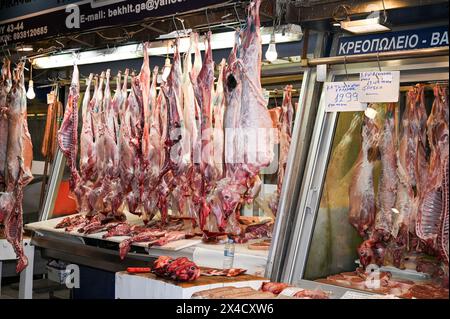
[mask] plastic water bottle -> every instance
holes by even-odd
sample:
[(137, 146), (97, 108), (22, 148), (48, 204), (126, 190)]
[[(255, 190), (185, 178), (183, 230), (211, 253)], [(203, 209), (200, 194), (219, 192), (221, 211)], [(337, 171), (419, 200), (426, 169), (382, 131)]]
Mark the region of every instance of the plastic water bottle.
[(235, 244), (233, 239), (229, 239), (227, 243), (225, 245), (224, 252), (224, 256), (223, 269), (229, 269), (233, 268), (235, 253)]

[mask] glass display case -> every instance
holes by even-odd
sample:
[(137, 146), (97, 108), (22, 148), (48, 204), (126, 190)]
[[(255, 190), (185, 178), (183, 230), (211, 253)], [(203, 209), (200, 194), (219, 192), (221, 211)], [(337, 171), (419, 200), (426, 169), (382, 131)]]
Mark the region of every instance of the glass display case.
[[(312, 282), (322, 284), (342, 286), (349, 289), (359, 289), (382, 293), (400, 294), (401, 290), (369, 289), (365, 283), (368, 275), (360, 265), (358, 251), (362, 243), (370, 236), (363, 236), (352, 225), (349, 219), (349, 209), (352, 204), (350, 192), (362, 147), (362, 130), (366, 116), (363, 112), (327, 113), (325, 109), (325, 95), (323, 91), (320, 103), (301, 192), (293, 225), (284, 252), (284, 262), (278, 280), (299, 285)], [(383, 62), (363, 63), (333, 66), (328, 78), (328, 82), (358, 80), (359, 72), (401, 70), (401, 83), (400, 102), (394, 105), (392, 115), (395, 125), (394, 139), (397, 146), (400, 142), (403, 118), (405, 113), (407, 92), (413, 89), (413, 85), (422, 84), (425, 88), (425, 105), (428, 116), (435, 100), (433, 89), (436, 83), (448, 86), (448, 57), (395, 60)], [(392, 262), (392, 258), (386, 257), (378, 274), (382, 280), (385, 275), (406, 285), (415, 283), (448, 286), (448, 263), (443, 263), (423, 249), (420, 254), (405, 255), (400, 267)], [(376, 201), (382, 167), (379, 157), (373, 164), (373, 187)], [(381, 129), (386, 119), (387, 104), (371, 105), (376, 111), (376, 121)], [(419, 258), (426, 260), (427, 266), (418, 267)], [(429, 145), (426, 149), (426, 157), (430, 156)], [(360, 280), (362, 284), (352, 285)], [(277, 253), (282, 257), (282, 252)]]

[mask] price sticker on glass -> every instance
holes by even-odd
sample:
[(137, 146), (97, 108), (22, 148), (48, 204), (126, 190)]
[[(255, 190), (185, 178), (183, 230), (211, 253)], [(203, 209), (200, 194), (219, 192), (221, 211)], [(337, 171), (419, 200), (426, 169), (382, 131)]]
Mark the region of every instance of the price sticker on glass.
[(349, 112), (364, 111), (368, 108), (366, 103), (361, 103), (359, 97), (360, 82), (356, 81), (347, 81), (345, 82), (329, 82), (325, 83), (325, 87), (326, 109), (327, 112)]

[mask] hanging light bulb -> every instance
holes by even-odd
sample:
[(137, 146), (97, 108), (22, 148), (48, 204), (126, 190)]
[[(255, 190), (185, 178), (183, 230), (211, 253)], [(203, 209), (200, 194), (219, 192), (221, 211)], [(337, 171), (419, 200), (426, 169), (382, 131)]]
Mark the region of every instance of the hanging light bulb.
[(165, 63), (165, 64), (162, 76), (162, 80), (165, 82), (166, 82), (170, 74), (172, 66), (171, 63), (170, 58), (166, 58)]
[(28, 86), (28, 90), (26, 94), (27, 98), (31, 100), (35, 98), (36, 96), (34, 89), (34, 83), (32, 79), (32, 64), (31, 62), (30, 71), (30, 78)]
[(169, 56), (169, 50), (171, 45), (170, 42), (167, 46), (167, 54), (163, 71), (161, 78), (163, 82), (166, 82), (170, 74), (172, 66), (171, 63)]
[(270, 44), (265, 56), (267, 61), (272, 62), (276, 61), (278, 58), (278, 53), (276, 47), (276, 45), (275, 34), (272, 34)]

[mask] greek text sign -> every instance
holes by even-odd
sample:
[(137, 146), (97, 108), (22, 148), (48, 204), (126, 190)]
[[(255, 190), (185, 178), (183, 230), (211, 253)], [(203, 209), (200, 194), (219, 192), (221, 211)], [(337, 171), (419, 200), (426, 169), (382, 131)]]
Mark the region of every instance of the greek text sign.
[(414, 30), (384, 33), (372, 35), (342, 37), (339, 41), (337, 55), (342, 56), (383, 52), (440, 47), (449, 45), (448, 30), (448, 26), (443, 26), (441, 27), (435, 27), (418, 30)]

